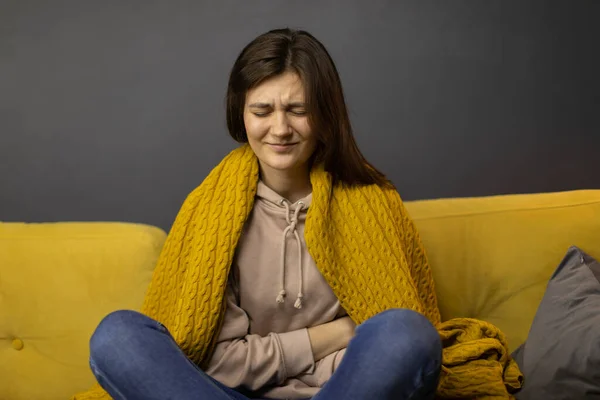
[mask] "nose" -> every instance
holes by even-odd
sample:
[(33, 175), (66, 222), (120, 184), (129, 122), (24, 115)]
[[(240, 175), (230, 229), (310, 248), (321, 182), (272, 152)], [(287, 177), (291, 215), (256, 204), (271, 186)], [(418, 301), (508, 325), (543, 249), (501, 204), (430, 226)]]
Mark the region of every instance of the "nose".
[(272, 128), (272, 134), (276, 136), (283, 137), (292, 134), (292, 129), (288, 119), (287, 113), (284, 111), (280, 112), (275, 112), (274, 114)]

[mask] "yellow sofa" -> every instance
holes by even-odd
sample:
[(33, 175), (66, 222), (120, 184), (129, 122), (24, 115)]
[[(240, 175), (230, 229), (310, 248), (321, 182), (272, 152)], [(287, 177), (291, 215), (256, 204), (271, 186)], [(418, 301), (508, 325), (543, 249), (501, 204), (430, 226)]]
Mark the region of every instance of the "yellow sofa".
[[(166, 235), (162, 230), (147, 225), (116, 223), (59, 223), (37, 224), (0, 223), (0, 400), (64, 400), (94, 383), (88, 367), (88, 339), (100, 319), (112, 310), (124, 308), (139, 309), (156, 260)], [(408, 202), (407, 206), (420, 231), (433, 268), (443, 318), (466, 316), (488, 320), (504, 330), (513, 350), (524, 341), (548, 279), (570, 245), (577, 245), (594, 257), (600, 258), (600, 190)]]

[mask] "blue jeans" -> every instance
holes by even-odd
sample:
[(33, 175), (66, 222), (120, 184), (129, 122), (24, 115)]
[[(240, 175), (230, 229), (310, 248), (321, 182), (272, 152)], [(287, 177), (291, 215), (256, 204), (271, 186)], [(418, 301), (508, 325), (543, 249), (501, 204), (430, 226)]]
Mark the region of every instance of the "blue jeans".
[[(90, 366), (100, 385), (116, 400), (205, 400), (245, 400), (253, 398), (225, 386), (208, 376), (186, 357), (163, 325), (148, 317), (133, 311), (122, 310), (111, 313), (100, 322), (90, 341)], [(337, 370), (312, 400), (326, 399), (363, 400), (367, 399), (390, 400), (410, 399), (417, 400), (434, 398), (441, 366), (442, 346), (438, 332), (423, 315), (405, 309), (393, 309), (381, 313), (359, 325)]]

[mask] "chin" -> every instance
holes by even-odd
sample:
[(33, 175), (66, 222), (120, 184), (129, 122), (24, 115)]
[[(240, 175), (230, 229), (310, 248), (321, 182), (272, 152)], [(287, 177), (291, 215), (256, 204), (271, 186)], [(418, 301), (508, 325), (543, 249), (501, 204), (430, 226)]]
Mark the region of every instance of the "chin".
[(292, 170), (297, 168), (300, 163), (295, 159), (286, 159), (283, 157), (279, 157), (265, 157), (260, 160), (263, 165), (271, 169), (281, 171)]
[(274, 162), (263, 162), (264, 165), (271, 169), (281, 171), (292, 170), (296, 168), (298, 166), (294, 163), (290, 163)]

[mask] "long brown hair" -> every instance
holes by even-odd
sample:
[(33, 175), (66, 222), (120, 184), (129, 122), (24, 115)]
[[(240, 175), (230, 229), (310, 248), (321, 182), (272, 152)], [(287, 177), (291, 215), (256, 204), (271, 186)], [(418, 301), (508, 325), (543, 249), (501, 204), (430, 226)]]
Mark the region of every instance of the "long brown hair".
[(346, 106), (340, 77), (333, 61), (323, 44), (306, 31), (286, 29), (272, 30), (257, 37), (244, 48), (235, 62), (231, 71), (228, 85), (226, 103), (227, 124), (230, 135), (239, 143), (248, 143), (243, 116), (247, 92), (267, 79), (291, 70), (297, 73), (304, 84), (309, 123), (317, 138), (317, 147), (314, 162), (323, 162), (325, 170), (331, 174), (333, 181), (349, 185), (365, 184), (392, 185), (385, 176), (368, 162), (359, 150), (354, 137)]

